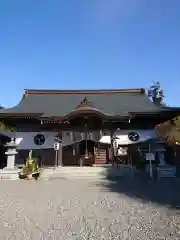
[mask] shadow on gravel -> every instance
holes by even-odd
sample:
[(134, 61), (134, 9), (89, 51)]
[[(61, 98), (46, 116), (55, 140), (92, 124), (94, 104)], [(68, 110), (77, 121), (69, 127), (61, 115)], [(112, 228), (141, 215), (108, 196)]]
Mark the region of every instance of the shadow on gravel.
[(113, 178), (111, 172), (107, 172), (107, 176), (106, 176), (108, 181), (106, 183), (102, 183), (101, 186), (104, 187), (110, 191), (120, 193), (132, 198), (137, 198), (143, 201), (144, 202), (153, 202), (178, 210), (180, 210), (180, 181), (177, 179), (168, 179), (156, 180), (152, 180), (147, 177), (137, 176), (130, 176)]

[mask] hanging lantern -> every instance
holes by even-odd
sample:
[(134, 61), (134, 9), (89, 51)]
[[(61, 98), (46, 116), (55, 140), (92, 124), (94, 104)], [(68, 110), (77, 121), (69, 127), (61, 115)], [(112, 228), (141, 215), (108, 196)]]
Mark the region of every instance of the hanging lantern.
[(88, 156), (88, 152), (86, 150), (85, 155), (85, 159), (86, 159), (90, 158)]
[(73, 132), (70, 132), (70, 140), (73, 141)]
[(89, 133), (90, 137), (89, 136), (90, 140), (93, 140), (92, 133)]
[(87, 135), (88, 135), (86, 130), (85, 135), (85, 159), (88, 159), (88, 141), (87, 143), (88, 139), (87, 141)]
[(85, 133), (81, 132), (81, 140), (84, 140), (84, 134)]
[(76, 154), (75, 144), (74, 146), (73, 144), (73, 156), (77, 155)]
[(114, 148), (118, 148), (118, 145), (117, 140), (114, 140), (113, 142), (113, 146)]

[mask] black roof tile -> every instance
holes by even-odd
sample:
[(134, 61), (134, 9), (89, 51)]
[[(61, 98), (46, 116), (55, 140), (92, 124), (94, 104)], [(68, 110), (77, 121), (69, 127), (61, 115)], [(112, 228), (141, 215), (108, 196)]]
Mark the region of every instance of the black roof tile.
[(83, 100), (85, 98), (92, 103), (94, 107), (103, 113), (108, 115), (115, 116), (115, 115), (122, 116), (126, 116), (130, 112), (158, 112), (160, 109), (160, 107), (151, 102), (143, 89), (130, 89), (120, 90), (115, 90), (58, 90), (26, 90), (20, 103), (14, 107), (10, 108), (5, 108), (2, 110), (0, 110), (0, 115), (4, 115), (24, 114), (39, 113), (43, 114), (43, 117), (60, 116), (64, 116), (75, 110), (76, 108)]

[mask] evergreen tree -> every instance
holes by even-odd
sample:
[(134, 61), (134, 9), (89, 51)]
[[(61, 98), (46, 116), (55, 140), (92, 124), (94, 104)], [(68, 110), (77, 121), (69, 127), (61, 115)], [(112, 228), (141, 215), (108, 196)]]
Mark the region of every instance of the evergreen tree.
[[(2, 131), (6, 132), (5, 131), (11, 132), (15, 132), (16, 130), (16, 128), (12, 126), (8, 125), (2, 121), (0, 123), (0, 131), (4, 132)], [(3, 109), (5, 108), (0, 105), (0, 110)]]
[(152, 87), (151, 85), (149, 90), (148, 88), (148, 95), (153, 102), (158, 105), (164, 105), (163, 98), (164, 100), (164, 92), (162, 88), (161, 89), (160, 84), (157, 80), (157, 82), (154, 82), (152, 85)]

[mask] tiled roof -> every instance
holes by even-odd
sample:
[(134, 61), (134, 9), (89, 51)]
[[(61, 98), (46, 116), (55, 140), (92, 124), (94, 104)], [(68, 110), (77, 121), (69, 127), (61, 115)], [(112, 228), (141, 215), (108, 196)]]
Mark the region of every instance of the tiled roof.
[(0, 115), (30, 114), (42, 114), (43, 117), (62, 116), (62, 117), (76, 110), (78, 106), (82, 103), (84, 99), (90, 104), (89, 108), (93, 107), (92, 108), (106, 115), (113, 116), (126, 116), (130, 112), (158, 112), (160, 109), (160, 107), (151, 102), (146, 94), (144, 89), (116, 89), (112, 90), (25, 90), (23, 97), (19, 104), (14, 107), (0, 110)]

